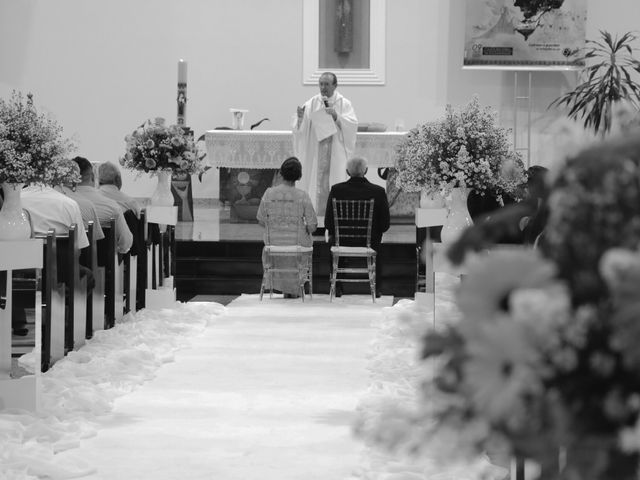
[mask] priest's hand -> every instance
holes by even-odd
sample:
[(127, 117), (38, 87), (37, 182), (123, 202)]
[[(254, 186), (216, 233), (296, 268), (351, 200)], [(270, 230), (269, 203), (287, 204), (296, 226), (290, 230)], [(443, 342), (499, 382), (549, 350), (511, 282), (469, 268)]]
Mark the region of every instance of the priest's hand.
[(333, 120), (336, 121), (337, 119), (337, 113), (333, 107), (325, 107), (325, 111), (332, 116)]

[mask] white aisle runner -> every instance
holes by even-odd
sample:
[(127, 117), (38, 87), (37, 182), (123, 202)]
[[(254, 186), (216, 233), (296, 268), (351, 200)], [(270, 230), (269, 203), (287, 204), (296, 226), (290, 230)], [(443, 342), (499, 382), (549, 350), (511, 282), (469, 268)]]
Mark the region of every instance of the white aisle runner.
[(369, 384), (367, 358), (373, 333), (372, 323), (381, 317), (383, 307), (391, 305), (391, 297), (384, 297), (373, 304), (369, 296), (345, 296), (329, 304), (327, 296), (316, 295), (312, 301), (268, 299), (259, 302), (257, 295), (243, 295), (228, 306), (227, 313), (217, 318), (202, 335), (192, 340), (190, 348), (176, 352), (174, 363), (164, 365), (153, 380), (131, 393), (116, 400), (114, 411), (100, 423), (97, 436), (82, 441), (79, 452), (98, 472), (85, 478), (107, 480), (125, 479), (306, 480), (344, 480), (358, 468), (363, 445), (351, 433), (357, 403)]

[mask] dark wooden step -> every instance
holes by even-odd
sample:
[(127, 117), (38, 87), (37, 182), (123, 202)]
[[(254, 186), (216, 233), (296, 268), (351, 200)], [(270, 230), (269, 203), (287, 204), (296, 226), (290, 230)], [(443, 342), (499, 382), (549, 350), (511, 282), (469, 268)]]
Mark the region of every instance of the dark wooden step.
[[(228, 295), (244, 293), (255, 293), (259, 292), (262, 276), (262, 242), (208, 242), (178, 241), (176, 247), (177, 257), (175, 277), (178, 300), (187, 300), (196, 295)], [(377, 284), (383, 294), (399, 297), (410, 297), (414, 295), (416, 274), (415, 244), (383, 244), (379, 254), (383, 264)], [(324, 242), (315, 242), (314, 247), (314, 293), (329, 293), (330, 247)], [(345, 294), (354, 293), (368, 293), (368, 285), (364, 284), (343, 284)]]

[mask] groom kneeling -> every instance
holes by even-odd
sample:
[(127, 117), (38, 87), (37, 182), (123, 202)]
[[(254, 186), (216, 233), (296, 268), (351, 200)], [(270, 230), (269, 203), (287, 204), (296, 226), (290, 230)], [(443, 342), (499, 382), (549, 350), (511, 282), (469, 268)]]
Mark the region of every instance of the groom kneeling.
[[(348, 160), (346, 171), (350, 178), (344, 182), (338, 183), (332, 186), (328, 198), (325, 213), (324, 224), (330, 238), (330, 244), (334, 245), (335, 229), (335, 223), (333, 211), (333, 199), (340, 200), (367, 200), (374, 199), (374, 206), (371, 236), (371, 248), (377, 252), (376, 273), (376, 279), (381, 279), (381, 267), (380, 248), (383, 233), (389, 229), (390, 223), (390, 214), (387, 196), (384, 188), (368, 181), (365, 176), (368, 170), (367, 161), (359, 156)], [(336, 286), (336, 297), (341, 295), (341, 288)], [(380, 289), (377, 285), (376, 297), (380, 296)]]

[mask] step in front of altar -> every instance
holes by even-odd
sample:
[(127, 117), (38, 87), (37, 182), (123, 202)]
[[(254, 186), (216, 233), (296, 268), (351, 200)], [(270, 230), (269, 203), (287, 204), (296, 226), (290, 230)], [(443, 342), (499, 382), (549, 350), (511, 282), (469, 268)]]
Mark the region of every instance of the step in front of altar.
[[(262, 278), (262, 241), (223, 241), (217, 242), (177, 241), (177, 261), (175, 279), (178, 301), (186, 301), (197, 295), (233, 295), (259, 292)], [(382, 278), (378, 279), (378, 285), (383, 294), (399, 297), (412, 297), (415, 291), (416, 263), (415, 243), (384, 243), (379, 254), (383, 260)], [(313, 286), (316, 293), (329, 293), (330, 247), (321, 238), (314, 242)], [(344, 293), (368, 293), (368, 284), (344, 284)]]

